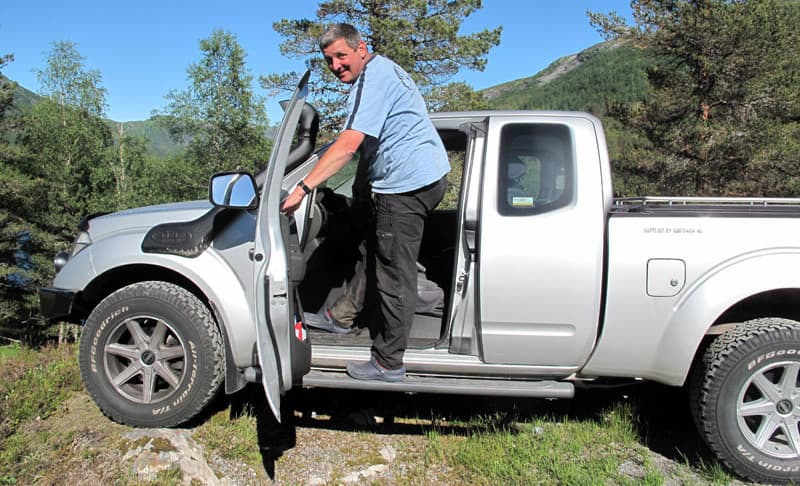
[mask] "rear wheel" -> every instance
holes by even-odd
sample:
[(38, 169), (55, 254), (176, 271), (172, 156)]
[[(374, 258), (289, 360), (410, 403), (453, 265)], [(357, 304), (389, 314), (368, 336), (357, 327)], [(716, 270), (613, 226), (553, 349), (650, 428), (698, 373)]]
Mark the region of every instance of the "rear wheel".
[(192, 294), (183, 288), (167, 282), (152, 281), (133, 284), (116, 291), (101, 302), (87, 319), (80, 343), (80, 366), (82, 378), (88, 391), (103, 412), (115, 422), (144, 427), (166, 427), (178, 425), (192, 418), (206, 406), (220, 386), (224, 373), (224, 361), (222, 339), (215, 322), (206, 306)]
[(800, 322), (779, 318), (765, 318), (747, 322), (721, 335), (709, 346), (693, 376), (691, 388), (693, 412), (699, 429), (710, 447), (727, 466), (740, 476), (754, 481), (780, 483), (800, 480), (800, 383), (797, 378), (800, 371)]

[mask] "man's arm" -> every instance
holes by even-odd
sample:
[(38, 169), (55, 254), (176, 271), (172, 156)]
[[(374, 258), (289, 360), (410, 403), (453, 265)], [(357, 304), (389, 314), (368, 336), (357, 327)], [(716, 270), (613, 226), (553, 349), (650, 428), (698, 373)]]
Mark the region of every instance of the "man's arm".
[[(365, 138), (364, 133), (349, 129), (341, 133), (309, 173), (303, 180), (304, 184), (310, 189), (314, 189), (336, 173), (349, 162)], [(305, 189), (296, 186), (282, 206), (281, 211), (287, 214), (292, 214), (300, 205), (306, 194)]]

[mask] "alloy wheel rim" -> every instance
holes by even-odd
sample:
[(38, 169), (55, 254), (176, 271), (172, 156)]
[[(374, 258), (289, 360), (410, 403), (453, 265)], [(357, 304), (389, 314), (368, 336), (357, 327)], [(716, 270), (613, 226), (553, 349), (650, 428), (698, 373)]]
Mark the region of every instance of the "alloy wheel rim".
[(800, 457), (800, 386), (798, 386), (798, 372), (800, 372), (800, 361), (782, 361), (764, 366), (753, 372), (740, 390), (736, 404), (737, 422), (740, 431), (749, 443), (765, 454), (778, 459), (796, 459)]
[(180, 336), (168, 322), (152, 316), (137, 316), (120, 321), (109, 335), (104, 348), (105, 372), (110, 384), (117, 393), (134, 402), (144, 404), (150, 404), (170, 399), (180, 387), (184, 379), (188, 356), (186, 345)]

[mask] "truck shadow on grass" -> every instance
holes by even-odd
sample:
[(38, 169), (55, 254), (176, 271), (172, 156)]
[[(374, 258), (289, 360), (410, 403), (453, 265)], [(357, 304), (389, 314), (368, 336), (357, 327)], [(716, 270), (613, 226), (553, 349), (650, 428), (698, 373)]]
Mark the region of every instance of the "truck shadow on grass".
[(252, 385), (225, 400), (230, 407), (232, 418), (245, 413), (255, 414), (260, 452), (265, 470), (270, 477), (274, 478), (276, 461), (282, 454), (296, 446), (296, 428), (317, 428), (387, 434), (423, 435), (431, 432), (467, 436), (476, 433), (501, 430), (514, 433), (520, 430), (519, 424), (529, 423), (535, 420), (585, 422), (602, 420), (602, 414), (619, 405), (631, 406), (640, 443), (652, 451), (676, 462), (699, 468), (714, 462), (713, 455), (704, 444), (693, 423), (686, 390), (650, 383), (606, 388), (577, 389), (574, 399), (555, 400), (453, 395), (415, 394), (319, 389), (297, 389), (283, 397), (281, 423), (273, 417), (260, 387)]

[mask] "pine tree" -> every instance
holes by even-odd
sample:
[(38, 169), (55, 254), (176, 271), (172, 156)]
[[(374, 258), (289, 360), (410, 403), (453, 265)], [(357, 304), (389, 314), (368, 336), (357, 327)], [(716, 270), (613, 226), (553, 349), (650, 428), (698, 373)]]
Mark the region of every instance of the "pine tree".
[[(465, 18), (483, 6), (481, 0), (357, 0), (353, 1), (329, 0), (320, 3), (316, 19), (284, 19), (274, 23), (273, 28), (286, 39), (280, 47), (282, 53), (290, 58), (307, 59), (316, 79), (312, 84), (314, 104), (322, 114), (323, 127), (332, 131), (338, 129), (344, 116), (344, 99), (349, 88), (340, 83), (328, 70), (319, 51), (318, 40), (327, 25), (337, 22), (347, 22), (358, 28), (371, 51), (388, 57), (405, 69), (415, 80), (432, 109), (479, 109), (485, 107), (485, 100), (464, 83), (445, 86), (448, 81), (462, 69), (484, 70), (489, 50), (500, 43), (501, 27), (459, 36), (459, 30)], [(261, 77), (262, 87), (273, 90), (290, 90), (300, 73), (281, 73)]]
[(9, 330), (13, 330), (16, 316), (23, 315), (26, 309), (21, 292), (25, 287), (21, 285), (26, 277), (20, 267), (20, 236), (23, 229), (20, 224), (20, 218), (12, 212), (10, 205), (18, 177), (11, 169), (19, 157), (18, 150), (8, 143), (12, 136), (13, 121), (11, 117), (15, 83), (2, 76), (2, 67), (13, 61), (13, 55), (0, 55), (0, 202), (0, 229), (0, 337), (8, 338)]
[(644, 103), (616, 107), (616, 117), (637, 134), (617, 161), (617, 183), (623, 192), (650, 190), (649, 183), (662, 193), (693, 195), (797, 195), (800, 191), (800, 61), (793, 53), (800, 51), (800, 2), (769, 0), (735, 1), (713, 0), (640, 0), (632, 2), (635, 25), (629, 26), (614, 15), (593, 15), (594, 22), (605, 33), (642, 48), (651, 55), (652, 66), (648, 74), (652, 92)]
[[(85, 69), (83, 58), (71, 42), (57, 42), (49, 54), (45, 68), (39, 74), (44, 99), (22, 114), (4, 107), (2, 111), (4, 122), (13, 121), (13, 132), (7, 130), (2, 139), (16, 139), (16, 145), (0, 147), (4, 154), (0, 161), (0, 290), (0, 325), (22, 329), (27, 339), (38, 340), (46, 324), (38, 313), (38, 288), (49, 284), (53, 274), (52, 257), (57, 251), (67, 249), (74, 236), (75, 226), (91, 209), (98, 193), (106, 189), (92, 185), (92, 172), (106, 163), (112, 140), (109, 128), (99, 116), (105, 109), (104, 93), (98, 72)], [(2, 91), (0, 99), (8, 99)]]

